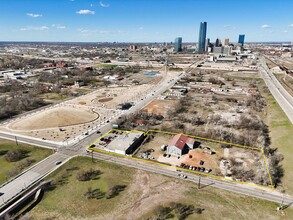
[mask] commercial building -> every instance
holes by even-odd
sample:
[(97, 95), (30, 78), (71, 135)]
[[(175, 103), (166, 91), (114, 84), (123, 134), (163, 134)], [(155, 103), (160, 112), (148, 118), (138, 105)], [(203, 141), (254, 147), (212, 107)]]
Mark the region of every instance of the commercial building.
[(221, 45), (221, 41), (218, 37), (215, 42), (215, 47), (220, 47)]
[(245, 38), (245, 35), (244, 34), (240, 34), (238, 39), (238, 43), (241, 44), (242, 48), (243, 47)]
[(207, 22), (201, 22), (200, 25), (199, 33), (198, 48), (198, 52), (205, 52), (206, 50), (206, 42), (207, 26)]
[(223, 47), (215, 46), (213, 49), (213, 53), (216, 54), (222, 54), (223, 52)]
[(135, 132), (118, 132), (113, 131), (116, 133), (111, 133), (102, 139), (101, 138), (100, 145), (105, 147), (103, 147), (103, 149), (110, 152), (113, 152), (124, 155), (130, 155), (140, 146), (143, 141), (145, 137), (144, 133), (139, 131)]
[(175, 38), (174, 48), (174, 52), (177, 52), (175, 53), (182, 51), (182, 37), (179, 37)]
[(229, 42), (230, 44), (229, 39), (230, 38), (226, 38), (224, 42), (225, 47), (226, 46), (229, 46)]
[(231, 53), (232, 49), (233, 48), (229, 46), (225, 46), (224, 48), (223, 46), (223, 55), (229, 56)]
[(139, 48), (135, 45), (130, 45), (129, 48), (130, 51), (135, 51)]

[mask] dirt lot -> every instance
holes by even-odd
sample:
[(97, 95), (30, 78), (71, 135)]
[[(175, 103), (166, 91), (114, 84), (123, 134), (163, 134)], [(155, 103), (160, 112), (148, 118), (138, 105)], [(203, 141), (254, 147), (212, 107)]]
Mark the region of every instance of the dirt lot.
[(174, 105), (176, 101), (172, 100), (161, 100), (157, 99), (153, 101), (142, 110), (146, 110), (148, 113), (159, 114), (165, 116), (166, 116), (167, 112), (172, 108), (174, 108)]
[[(212, 169), (212, 174), (220, 176), (224, 176), (227, 174), (225, 169), (220, 166), (222, 159), (227, 160), (231, 162), (231, 168), (226, 168), (232, 170), (234, 169), (233, 165), (235, 164), (235, 168), (242, 168), (246, 170), (262, 168), (265, 166), (262, 155), (260, 151), (255, 151), (248, 149), (236, 147), (222, 148), (221, 144), (207, 141), (199, 140), (201, 143), (200, 147), (189, 151), (189, 153), (181, 156), (180, 159), (174, 156), (168, 157), (164, 156), (165, 152), (161, 150), (161, 145), (168, 145), (169, 141), (172, 139), (173, 135), (158, 133), (151, 133), (154, 137), (150, 141), (144, 144), (136, 154), (135, 156), (140, 157), (142, 156), (144, 152), (150, 151), (149, 155), (152, 160), (156, 160), (163, 163), (179, 166), (183, 163), (190, 166), (203, 167), (206, 169)], [(205, 151), (206, 146), (214, 153), (210, 154)], [(200, 164), (201, 159), (205, 163), (201, 166)]]
[(23, 119), (24, 120), (19, 120), (9, 126), (9, 128), (16, 130), (34, 130), (50, 128), (66, 126), (86, 123), (98, 119), (99, 115), (91, 111), (91, 109), (83, 107), (67, 106), (69, 107), (58, 107), (50, 109), (46, 111), (42, 111), (37, 114), (31, 116)]

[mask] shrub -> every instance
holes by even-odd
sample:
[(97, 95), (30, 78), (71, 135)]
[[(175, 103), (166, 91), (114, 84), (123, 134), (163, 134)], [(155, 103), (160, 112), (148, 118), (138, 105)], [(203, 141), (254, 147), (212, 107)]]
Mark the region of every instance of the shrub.
[(4, 158), (9, 162), (15, 162), (20, 160), (26, 157), (29, 152), (30, 151), (19, 149), (15, 149), (17, 150), (10, 150), (5, 154)]
[(118, 195), (119, 195), (120, 192), (124, 191), (124, 190), (126, 187), (126, 185), (116, 185), (111, 188), (110, 189), (107, 194), (106, 198), (109, 199), (110, 199)]
[(85, 195), (87, 199), (100, 199), (104, 197), (105, 195), (106, 194), (99, 189), (100, 188), (94, 189), (93, 190), (90, 186), (90, 188), (88, 188), (87, 192), (84, 193), (84, 197)]
[(80, 181), (87, 181), (96, 179), (97, 176), (103, 173), (99, 170), (95, 170), (91, 168), (90, 170), (82, 170), (78, 172), (76, 178)]

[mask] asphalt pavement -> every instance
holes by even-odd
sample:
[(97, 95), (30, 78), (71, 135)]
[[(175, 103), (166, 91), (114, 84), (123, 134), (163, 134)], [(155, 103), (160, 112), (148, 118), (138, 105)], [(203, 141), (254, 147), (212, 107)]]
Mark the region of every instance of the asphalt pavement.
[(261, 75), (269, 89), (271, 93), (274, 97), (293, 125), (293, 98), (286, 90), (281, 84), (271, 71), (269, 69), (266, 64), (265, 60), (262, 56), (260, 59), (259, 66), (259, 70)]

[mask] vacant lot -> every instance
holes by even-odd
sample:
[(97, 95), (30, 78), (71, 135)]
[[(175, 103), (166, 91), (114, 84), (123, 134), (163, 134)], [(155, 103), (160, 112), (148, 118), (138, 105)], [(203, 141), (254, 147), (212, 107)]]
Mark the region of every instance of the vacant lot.
[[(289, 219), (293, 214), (293, 208), (288, 208), (282, 213), (276, 212), (277, 204), (208, 187), (203, 187), (198, 191), (196, 184), (187, 181), (171, 178), (121, 166), (106, 162), (98, 161), (92, 163), (90, 158), (84, 158), (80, 157), (71, 160), (52, 175), (51, 178), (63, 178), (61, 185), (59, 185), (52, 191), (46, 193), (42, 201), (28, 214), (34, 219), (141, 219), (146, 219), (154, 217), (156, 210), (159, 206), (167, 206), (172, 202), (178, 202), (196, 207), (204, 209), (203, 214), (194, 214), (188, 217), (188, 219)], [(86, 199), (83, 194), (89, 187), (98, 188), (105, 192), (114, 184), (127, 184), (126, 189), (117, 196), (111, 199)], [(80, 182), (76, 180), (76, 173), (82, 169), (89, 169), (90, 167), (94, 169), (100, 169), (102, 172), (98, 179), (85, 182)]]
[(169, 110), (174, 108), (174, 103), (175, 105), (176, 101), (170, 100), (162, 100), (156, 99), (146, 106), (144, 109), (145, 110), (149, 113), (157, 114), (161, 115), (166, 116), (166, 115)]
[[(13, 171), (19, 171), (19, 172), (15, 172), (15, 175), (20, 172), (24, 169), (21, 169), (17, 170), (14, 168), (19, 165), (18, 164), (22, 163), (26, 160), (29, 159), (34, 161), (31, 165), (32, 165), (40, 161), (48, 156), (52, 153), (52, 151), (47, 149), (35, 147), (23, 144), (19, 144), (18, 147), (15, 142), (10, 141), (2, 139), (0, 139), (0, 148), (1, 152), (0, 161), (0, 184), (4, 183), (5, 182), (13, 176), (7, 176), (7, 173)], [(8, 162), (5, 158), (5, 154), (10, 150), (17, 150), (15, 149), (19, 149), (28, 151), (26, 157), (16, 162)]]

